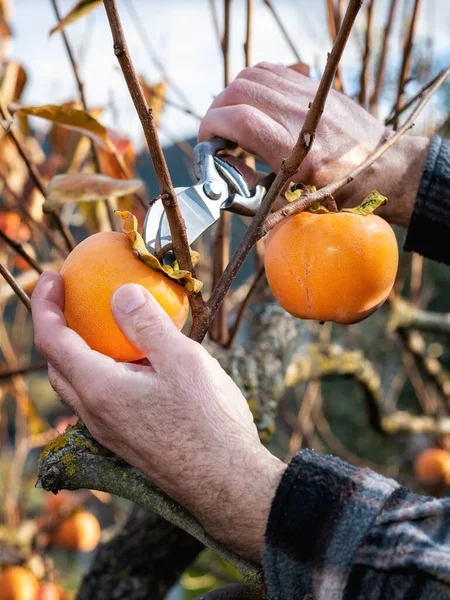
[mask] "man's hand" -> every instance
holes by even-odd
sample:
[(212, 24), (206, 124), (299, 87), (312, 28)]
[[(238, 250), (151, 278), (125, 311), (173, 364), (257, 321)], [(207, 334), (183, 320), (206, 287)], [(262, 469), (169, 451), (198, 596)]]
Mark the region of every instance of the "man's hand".
[[(282, 162), (291, 152), (306, 117), (309, 104), (313, 99), (319, 83), (292, 69), (267, 63), (261, 63), (256, 66), (243, 70), (233, 82), (215, 99), (200, 126), (199, 142), (214, 136), (220, 136), (235, 142), (243, 149), (258, 156), (275, 171), (279, 170)], [(295, 180), (321, 187), (346, 175), (367, 157), (389, 132), (380, 122), (349, 98), (331, 89), (317, 132), (315, 141)], [(393, 223), (408, 226), (426, 158), (429, 139), (420, 137), (404, 136), (371, 167), (352, 182), (337, 193), (336, 199), (340, 206), (353, 206), (359, 204), (370, 191), (377, 189), (391, 201), (378, 212)]]
[(46, 272), (40, 278), (32, 297), (32, 308), (36, 345), (49, 362), (49, 377), (52, 387), (81, 418), (97, 441), (146, 474), (167, 493), (186, 507), (198, 518), (209, 533), (244, 556), (259, 561), (271, 502), (285, 466), (261, 445), (247, 402), (232, 380), (202, 347), (179, 332), (164, 311), (143, 287), (132, 284), (123, 286), (114, 293), (111, 307), (116, 321), (129, 340), (146, 354), (147, 360), (143, 364), (119, 363), (93, 350), (72, 330), (68, 328), (63, 314), (64, 292), (62, 279), (56, 272)]

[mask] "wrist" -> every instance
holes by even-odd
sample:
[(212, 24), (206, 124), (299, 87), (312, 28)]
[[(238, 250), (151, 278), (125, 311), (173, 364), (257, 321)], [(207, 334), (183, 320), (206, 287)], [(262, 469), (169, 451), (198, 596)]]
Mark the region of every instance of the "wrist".
[(209, 495), (210, 502), (194, 501), (190, 508), (210, 535), (242, 556), (260, 564), (265, 533), (273, 498), (286, 468), (285, 464), (270, 453), (263, 445), (258, 448), (249, 448), (230, 459), (227, 468), (221, 472), (217, 471), (215, 478), (208, 483), (205, 478), (205, 484), (199, 488), (198, 495)]
[[(430, 139), (425, 137), (404, 135), (370, 167), (350, 184), (342, 189), (336, 196), (338, 203), (345, 206), (354, 206), (361, 202), (367, 193), (375, 189), (388, 198), (388, 203), (376, 212), (392, 224), (407, 228), (410, 221), (429, 149)], [(386, 130), (386, 136), (390, 132)]]

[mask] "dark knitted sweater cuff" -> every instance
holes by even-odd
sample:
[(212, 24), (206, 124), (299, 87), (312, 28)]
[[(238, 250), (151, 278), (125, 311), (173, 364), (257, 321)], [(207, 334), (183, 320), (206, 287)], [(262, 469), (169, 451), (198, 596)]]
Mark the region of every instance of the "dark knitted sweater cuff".
[(450, 140), (445, 140), (437, 136), (433, 136), (414, 208), (404, 245), (405, 251), (414, 251), (428, 258), (450, 264), (450, 246), (449, 242), (450, 228)]
[(266, 533), (266, 542), (263, 554), (263, 565), (271, 599), (282, 600), (302, 597), (316, 588), (318, 576), (326, 584), (323, 576), (331, 571), (333, 575), (326, 580), (333, 586), (333, 593), (345, 587), (358, 547), (387, 500), (399, 486), (395, 481), (385, 478), (371, 471), (354, 467), (333, 456), (323, 456), (307, 450), (298, 453), (290, 463), (277, 490), (272, 506)]

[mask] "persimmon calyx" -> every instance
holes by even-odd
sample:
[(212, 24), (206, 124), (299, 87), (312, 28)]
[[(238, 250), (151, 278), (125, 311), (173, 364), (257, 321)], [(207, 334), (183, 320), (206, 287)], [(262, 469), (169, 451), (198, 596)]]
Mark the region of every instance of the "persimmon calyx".
[(290, 182), (287, 189), (285, 193), (285, 197), (288, 202), (292, 202), (299, 199), (304, 193), (312, 193), (318, 190), (314, 185), (306, 185), (306, 184)]
[(381, 195), (378, 191), (374, 190), (366, 196), (362, 203), (357, 207), (341, 209), (341, 212), (344, 212), (356, 214), (363, 216), (370, 215), (377, 209), (381, 206), (387, 203), (388, 200), (386, 196)]
[[(138, 230), (138, 222), (136, 217), (129, 211), (115, 211), (118, 216), (123, 220), (122, 228), (124, 233), (128, 236), (131, 241), (133, 246), (133, 250), (142, 261), (148, 266), (156, 271), (162, 272), (170, 278), (178, 281), (182, 283), (187, 291), (194, 292), (198, 292), (203, 288), (203, 283), (199, 280), (194, 278), (189, 271), (180, 269), (177, 260), (171, 265), (162, 265), (158, 258), (149, 252), (141, 235)], [(200, 257), (199, 253), (191, 250), (191, 257), (194, 267), (199, 261)]]

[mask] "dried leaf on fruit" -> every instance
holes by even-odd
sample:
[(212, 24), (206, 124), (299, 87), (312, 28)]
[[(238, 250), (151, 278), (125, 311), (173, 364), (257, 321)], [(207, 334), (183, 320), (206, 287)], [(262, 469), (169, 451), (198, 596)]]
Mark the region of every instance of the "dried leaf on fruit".
[[(123, 231), (130, 239), (133, 245), (134, 250), (145, 264), (154, 270), (162, 272), (172, 279), (177, 280), (182, 282), (187, 291), (198, 292), (202, 289), (203, 283), (193, 277), (189, 271), (180, 269), (176, 260), (172, 265), (162, 265), (156, 256), (150, 253), (147, 248), (143, 239), (138, 230), (138, 222), (135, 216), (129, 211), (116, 211), (116, 214), (123, 219)], [(197, 252), (191, 251), (192, 260), (194, 265), (199, 261), (199, 255)]]
[(369, 194), (366, 197), (360, 205), (356, 207), (352, 208), (345, 208), (340, 211), (350, 213), (361, 215), (363, 216), (371, 214), (378, 208), (383, 205), (387, 203), (388, 199), (380, 194), (378, 191), (374, 190)]

